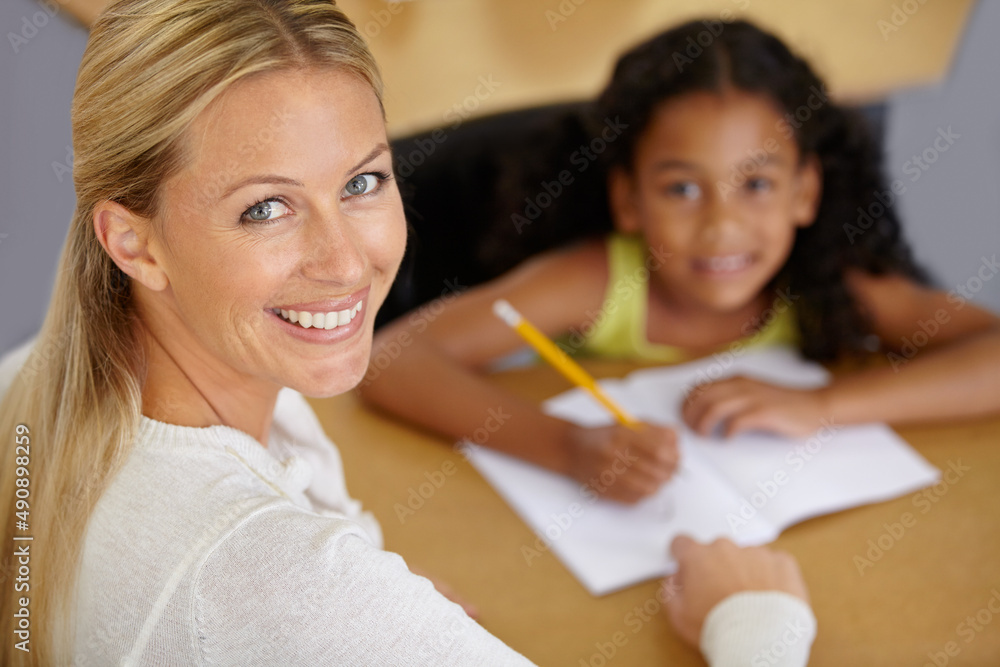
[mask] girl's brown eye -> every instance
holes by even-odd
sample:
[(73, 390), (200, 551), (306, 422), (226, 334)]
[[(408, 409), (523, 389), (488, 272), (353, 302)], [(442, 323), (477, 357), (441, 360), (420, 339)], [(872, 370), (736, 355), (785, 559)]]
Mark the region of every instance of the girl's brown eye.
[(690, 182), (680, 182), (669, 186), (668, 191), (671, 195), (686, 199), (694, 199), (700, 196), (701, 190), (697, 184)]
[(772, 183), (770, 180), (763, 178), (752, 178), (747, 180), (746, 188), (755, 192), (763, 192), (772, 189)]

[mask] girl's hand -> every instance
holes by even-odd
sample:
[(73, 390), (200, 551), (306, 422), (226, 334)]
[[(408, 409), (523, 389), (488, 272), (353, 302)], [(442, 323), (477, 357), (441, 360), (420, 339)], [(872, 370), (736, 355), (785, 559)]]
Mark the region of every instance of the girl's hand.
[(572, 427), (569, 436), (569, 467), (567, 474), (603, 497), (627, 503), (634, 503), (656, 492), (676, 471), (679, 460), (676, 434), (672, 429), (642, 423), (637, 430), (616, 424), (599, 428)]
[(707, 436), (721, 425), (725, 437), (751, 430), (768, 431), (791, 437), (803, 437), (813, 434), (823, 425), (820, 419), (832, 417), (828, 406), (828, 392), (826, 388), (812, 389), (794, 389), (776, 386), (742, 376), (738, 376), (695, 387), (687, 396), (682, 407), (682, 416), (686, 424), (700, 435)]

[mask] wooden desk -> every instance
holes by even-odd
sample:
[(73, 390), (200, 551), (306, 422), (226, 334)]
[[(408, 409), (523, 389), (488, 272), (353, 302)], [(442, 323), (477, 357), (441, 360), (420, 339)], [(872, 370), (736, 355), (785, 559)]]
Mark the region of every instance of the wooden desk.
[[(698, 652), (682, 644), (670, 629), (655, 597), (656, 583), (651, 581), (601, 598), (592, 598), (550, 552), (526, 564), (520, 547), (534, 544), (535, 536), (471, 466), (442, 440), (368, 410), (353, 393), (332, 399), (311, 401), (328, 433), (342, 450), (350, 492), (381, 520), (388, 549), (402, 554), (408, 563), (442, 578), (479, 607), (483, 626), (542, 666), (611, 665), (703, 665)], [(810, 664), (814, 666), (933, 665), (928, 653), (936, 654), (940, 665), (1000, 665), (1000, 614), (988, 609), (1000, 610), (1000, 418), (942, 426), (901, 428), (898, 433), (943, 472), (953, 463), (968, 469), (930, 492), (931, 501), (921, 492), (886, 502), (814, 519), (788, 529), (775, 544), (797, 556), (807, 580), (820, 628)], [(533, 368), (500, 374), (499, 383), (537, 401), (567, 389), (565, 382), (548, 368)], [(632, 366), (610, 363), (588, 364), (597, 376), (623, 376)], [(868, 558), (869, 540), (888, 548), (861, 574), (854, 557)], [(418, 509), (398, 519), (396, 507), (406, 507), (412, 489)], [(608, 651), (620, 632), (614, 658), (602, 662), (599, 644)], [(909, 528), (900, 525), (904, 512), (912, 515)], [(648, 604), (652, 617), (635, 612)], [(974, 627), (965, 620), (980, 615)]]

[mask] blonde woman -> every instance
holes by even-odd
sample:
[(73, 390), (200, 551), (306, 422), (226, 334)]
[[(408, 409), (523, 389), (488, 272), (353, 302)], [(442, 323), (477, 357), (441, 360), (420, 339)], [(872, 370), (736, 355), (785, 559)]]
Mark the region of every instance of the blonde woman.
[[(96, 21), (79, 73), (72, 111), (76, 205), (47, 318), (34, 346), (0, 364), (1, 508), (4, 518), (3, 665), (524, 665), (528, 661), (493, 637), (395, 555), (382, 551), (378, 524), (346, 492), (340, 458), (301, 395), (332, 396), (354, 387), (367, 369), (374, 318), (399, 265), (405, 243), (405, 224), (387, 144), (376, 64), (353, 26), (329, 0), (124, 0), (114, 4)], [(815, 630), (801, 575), (789, 555), (681, 540), (674, 544), (681, 570), (667, 589), (672, 620), (682, 637), (700, 645), (714, 664), (728, 664), (780, 639), (788, 622), (804, 629), (782, 659), (803, 665)]]

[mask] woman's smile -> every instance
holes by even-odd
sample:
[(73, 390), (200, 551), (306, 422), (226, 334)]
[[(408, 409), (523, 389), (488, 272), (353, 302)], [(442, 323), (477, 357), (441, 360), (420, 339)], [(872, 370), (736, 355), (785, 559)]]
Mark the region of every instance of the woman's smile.
[(306, 342), (325, 344), (343, 341), (362, 331), (367, 311), (365, 305), (370, 289), (370, 285), (344, 298), (290, 303), (268, 309), (275, 317), (284, 332)]

